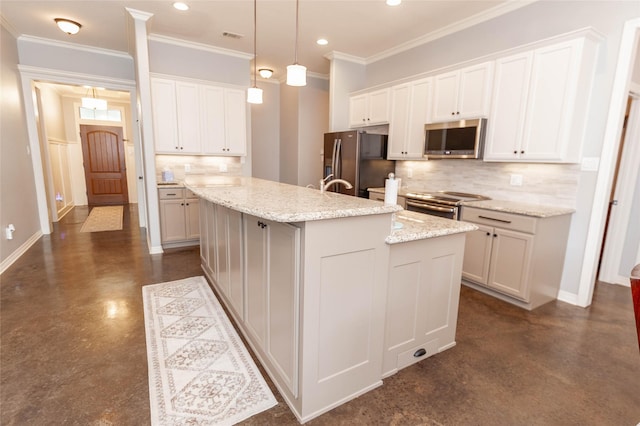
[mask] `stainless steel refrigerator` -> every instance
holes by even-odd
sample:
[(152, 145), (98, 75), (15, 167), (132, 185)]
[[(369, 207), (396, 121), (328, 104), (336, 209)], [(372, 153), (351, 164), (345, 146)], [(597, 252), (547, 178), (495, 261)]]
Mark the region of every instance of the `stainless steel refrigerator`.
[(395, 172), (395, 161), (387, 159), (387, 135), (371, 134), (361, 131), (353, 131), (328, 133), (324, 134), (324, 163), (323, 178), (333, 173), (333, 177), (344, 179), (353, 185), (353, 189), (347, 189), (342, 185), (334, 185), (328, 190), (345, 194), (368, 198), (367, 188), (374, 187), (384, 187), (386, 178), (389, 173)]

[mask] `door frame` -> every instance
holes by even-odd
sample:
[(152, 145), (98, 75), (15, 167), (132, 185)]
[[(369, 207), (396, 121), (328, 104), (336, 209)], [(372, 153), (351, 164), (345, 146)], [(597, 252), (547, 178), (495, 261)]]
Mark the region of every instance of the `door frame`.
[(578, 306), (586, 307), (591, 304), (597, 278), (596, 273), (603, 240), (604, 230), (618, 152), (620, 145), (620, 140), (630, 85), (630, 81), (638, 46), (638, 36), (640, 32), (640, 17), (626, 21), (623, 29), (613, 83), (600, 160), (600, 170), (597, 174), (592, 213), (589, 224), (580, 276), (577, 302)]
[[(130, 93), (131, 117), (132, 123), (139, 123), (137, 104), (137, 91), (136, 82), (132, 80), (118, 79), (86, 74), (46, 69), (18, 64), (18, 71), (20, 71), (30, 153), (32, 161), (37, 203), (41, 230), (43, 234), (51, 234), (52, 228), (49, 218), (49, 211), (45, 183), (46, 178), (42, 165), (43, 153), (40, 148), (35, 113), (34, 99), (32, 95), (34, 85), (38, 82), (44, 82), (75, 85), (88, 85), (96, 87), (104, 87), (109, 90), (126, 91)], [(147, 210), (146, 199), (146, 192), (144, 187), (145, 171), (142, 156), (142, 145), (139, 130), (132, 129), (131, 133), (134, 144), (136, 167), (136, 171), (139, 177), (137, 181), (137, 194), (139, 209), (139, 227), (147, 227), (146, 214)]]

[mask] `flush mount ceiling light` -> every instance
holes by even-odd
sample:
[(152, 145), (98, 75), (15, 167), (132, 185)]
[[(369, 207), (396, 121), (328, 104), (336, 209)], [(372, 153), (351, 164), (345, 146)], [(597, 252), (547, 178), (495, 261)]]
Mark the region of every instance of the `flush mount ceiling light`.
[(386, 0), (386, 4), (390, 6), (396, 6), (400, 4), (401, 4), (401, 0)]
[(253, 87), (249, 88), (247, 94), (247, 102), (253, 104), (263, 104), (263, 93), (262, 89), (257, 88), (256, 80), (257, 68), (257, 55), (256, 51), (257, 29), (257, 0), (254, 0), (254, 58), (253, 83)]
[(297, 60), (298, 46), (298, 34), (299, 12), (299, 0), (296, 0), (296, 24), (295, 45), (295, 49), (294, 64), (287, 66), (287, 79), (286, 84), (292, 86), (306, 86), (306, 67), (299, 65)]
[(174, 2), (173, 5), (174, 8), (181, 11), (185, 11), (189, 10), (189, 6), (186, 3), (182, 2)]
[(268, 79), (269, 78), (273, 75), (273, 70), (266, 68), (262, 68), (258, 70), (258, 72), (262, 78)]
[(91, 109), (96, 110), (107, 110), (107, 101), (104, 99), (99, 99), (97, 96), (95, 87), (87, 90), (87, 92), (92, 91), (92, 97), (88, 97), (88, 96), (81, 98), (81, 104), (83, 108)]
[(316, 43), (319, 45), (325, 46), (323, 45), (328, 45), (328, 40), (324, 39), (325, 38), (321, 38), (316, 41)]
[(82, 25), (74, 21), (68, 19), (60, 18), (55, 18), (54, 20), (59, 28), (64, 32), (71, 35), (78, 33)]

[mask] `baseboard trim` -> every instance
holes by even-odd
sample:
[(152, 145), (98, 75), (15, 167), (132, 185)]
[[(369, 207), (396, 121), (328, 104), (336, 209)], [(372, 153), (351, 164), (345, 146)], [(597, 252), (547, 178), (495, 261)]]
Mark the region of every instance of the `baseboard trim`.
[(0, 274), (4, 273), (7, 268), (8, 268), (18, 259), (34, 244), (41, 238), (43, 234), (41, 230), (39, 230), (35, 233), (26, 241), (7, 257), (0, 265)]
[(577, 306), (579, 306), (578, 299), (578, 295), (564, 290), (559, 290), (557, 299), (563, 302)]

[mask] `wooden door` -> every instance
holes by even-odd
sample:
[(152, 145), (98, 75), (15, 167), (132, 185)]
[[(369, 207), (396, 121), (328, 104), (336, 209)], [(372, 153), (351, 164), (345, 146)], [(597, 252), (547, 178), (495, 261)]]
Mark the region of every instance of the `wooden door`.
[(88, 205), (103, 205), (124, 204), (128, 203), (128, 196), (125, 161), (125, 154), (122, 129), (118, 127), (102, 126), (80, 125), (80, 129), (88, 200)]

